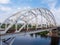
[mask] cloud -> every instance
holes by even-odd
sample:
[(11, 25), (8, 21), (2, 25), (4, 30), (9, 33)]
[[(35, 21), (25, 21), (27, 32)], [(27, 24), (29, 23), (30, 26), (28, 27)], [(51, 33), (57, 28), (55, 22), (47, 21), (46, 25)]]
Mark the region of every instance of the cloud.
[(10, 3), (10, 0), (0, 0), (1, 5), (2, 4), (5, 4)]
[[(19, 11), (26, 9), (30, 9), (32, 7), (28, 6), (20, 7), (15, 8), (3, 6), (0, 6), (0, 11), (4, 12), (2, 14), (0, 13), (1, 14), (0, 17), (1, 17), (0, 20), (3, 19), (3, 21), (0, 21), (1, 22), (2, 22), (8, 17), (18, 12)], [(4, 15), (3, 17), (1, 16)]]
[(58, 25), (60, 25), (60, 8), (54, 9), (56, 8), (52, 8), (50, 9), (53, 14), (55, 17), (57, 24)]
[(48, 0), (48, 4), (49, 6), (51, 11), (55, 17), (57, 25), (60, 25), (60, 7), (56, 8), (57, 0), (53, 0), (49, 2)]
[(12, 10), (11, 7), (1, 6), (0, 7), (0, 11), (2, 11), (7, 12)]
[(57, 1), (52, 2), (54, 3), (49, 3), (49, 6), (51, 11), (55, 17), (57, 25), (60, 25), (60, 7), (56, 8)]
[(23, 7), (18, 7), (17, 9), (23, 10), (26, 9), (31, 9), (31, 6), (25, 6)]
[(56, 8), (56, 7), (58, 0), (43, 0), (43, 3), (48, 5), (50, 9), (50, 10), (53, 14), (55, 17), (57, 25), (60, 25), (60, 7)]
[(2, 22), (8, 17), (11, 15), (11, 10), (13, 10), (9, 7), (0, 7), (0, 22)]
[(15, 13), (16, 13), (22, 10), (25, 10), (33, 8), (30, 6), (25, 6), (23, 7), (17, 7), (15, 11), (12, 12)]

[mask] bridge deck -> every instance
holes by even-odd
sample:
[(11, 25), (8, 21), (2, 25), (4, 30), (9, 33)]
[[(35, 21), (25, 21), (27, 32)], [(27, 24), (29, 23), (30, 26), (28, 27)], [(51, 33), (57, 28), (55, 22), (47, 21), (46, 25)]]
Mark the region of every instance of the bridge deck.
[[(9, 38), (10, 37), (14, 37), (18, 35), (20, 36), (23, 35), (35, 33), (45, 31), (51, 31), (49, 29), (45, 29), (43, 30), (39, 30), (31, 31), (21, 32), (9, 33), (4, 34), (0, 35), (1, 40), (2, 39)], [(3, 38), (1, 38), (1, 37), (2, 37)]]

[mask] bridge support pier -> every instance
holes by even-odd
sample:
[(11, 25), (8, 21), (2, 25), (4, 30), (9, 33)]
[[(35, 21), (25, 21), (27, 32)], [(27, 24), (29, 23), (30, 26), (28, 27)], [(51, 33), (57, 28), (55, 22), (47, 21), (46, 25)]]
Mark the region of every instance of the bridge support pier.
[(52, 30), (51, 32), (50, 30), (48, 35), (54, 37), (58, 37), (58, 30)]
[(59, 45), (59, 37), (51, 37), (51, 45)]

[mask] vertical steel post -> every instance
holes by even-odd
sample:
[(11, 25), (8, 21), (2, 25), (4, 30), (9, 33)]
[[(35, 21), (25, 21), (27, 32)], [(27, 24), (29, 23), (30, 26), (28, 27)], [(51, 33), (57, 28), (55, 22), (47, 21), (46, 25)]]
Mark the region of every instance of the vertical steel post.
[(17, 20), (15, 26), (16, 32), (17, 30)]
[(36, 18), (36, 31), (38, 27), (38, 26), (37, 15)]
[(7, 27), (7, 23), (5, 23), (5, 30)]
[(28, 28), (28, 22), (27, 25), (27, 32), (28, 30), (29, 26)]

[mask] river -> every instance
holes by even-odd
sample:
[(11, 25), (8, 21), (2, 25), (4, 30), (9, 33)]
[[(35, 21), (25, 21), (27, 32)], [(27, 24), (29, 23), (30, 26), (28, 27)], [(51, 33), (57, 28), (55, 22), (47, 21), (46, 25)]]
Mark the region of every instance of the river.
[[(60, 45), (60, 38), (56, 37), (54, 37), (42, 36), (38, 34), (32, 34), (28, 35), (29, 34), (22, 36), (16, 36), (12, 44), (13, 45)], [(3, 45), (8, 45), (5, 43), (3, 43)]]

